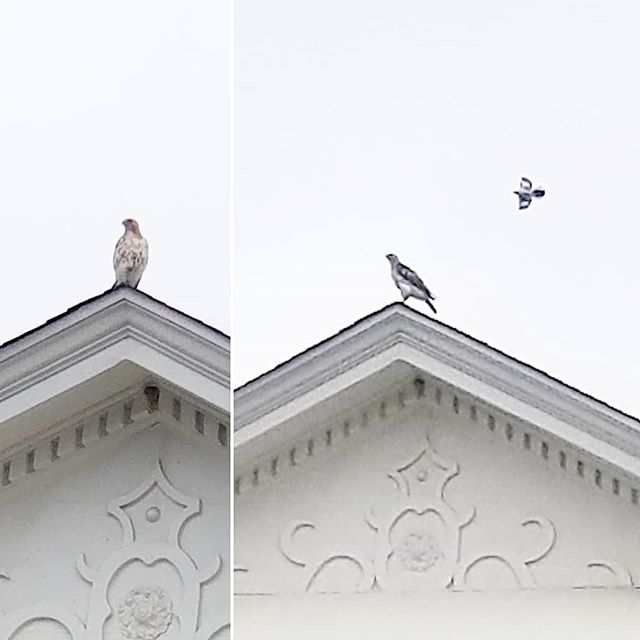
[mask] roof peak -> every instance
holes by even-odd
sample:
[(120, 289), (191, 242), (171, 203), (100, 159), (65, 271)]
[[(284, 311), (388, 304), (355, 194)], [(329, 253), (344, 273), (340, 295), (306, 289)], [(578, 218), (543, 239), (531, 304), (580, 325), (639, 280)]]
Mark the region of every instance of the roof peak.
[(487, 404), (541, 428), (640, 477), (640, 420), (625, 413), (489, 345), (401, 303), (394, 303), (369, 314), (236, 390), (234, 426), (236, 430), (236, 447), (252, 451), (271, 429), (281, 432), (285, 423), (294, 422), (303, 414), (323, 405), (341, 393), (388, 371), (395, 365), (409, 366), (453, 386)]
[(43, 323), (0, 344), (0, 355), (5, 348), (15, 344), (26, 338), (35, 334), (47, 327), (51, 326), (79, 311), (85, 309), (102, 300), (113, 298), (114, 304), (119, 300), (127, 300), (135, 302), (136, 298), (149, 301), (163, 307), (173, 313), (177, 313), (184, 318), (218, 334), (229, 341), (229, 336), (220, 330), (195, 317), (188, 314), (158, 299), (143, 291), (129, 287), (122, 286), (108, 289), (103, 292), (71, 306), (64, 311), (48, 319)]
[(426, 324), (431, 323), (467, 340), (482, 348), (485, 348), (499, 356), (528, 369), (533, 373), (543, 376), (553, 383), (558, 384), (628, 418), (640, 423), (640, 419), (619, 409), (592, 395), (579, 389), (552, 375), (546, 371), (517, 358), (453, 326), (415, 309), (400, 301), (396, 301), (363, 316), (338, 331), (285, 360), (236, 388), (235, 392), (247, 392), (251, 386), (269, 376), (277, 373), (289, 365), (295, 365), (296, 361), (305, 356), (312, 356), (314, 351), (328, 345), (333, 341), (339, 340), (341, 336), (365, 328), (366, 323), (372, 321), (380, 321), (394, 313), (416, 317)]

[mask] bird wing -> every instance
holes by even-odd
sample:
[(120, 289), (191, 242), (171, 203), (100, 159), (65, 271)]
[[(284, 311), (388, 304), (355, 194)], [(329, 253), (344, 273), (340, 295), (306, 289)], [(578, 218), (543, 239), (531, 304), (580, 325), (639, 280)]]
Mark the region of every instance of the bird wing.
[(398, 272), (400, 276), (406, 280), (411, 284), (421, 290), (425, 292), (430, 299), (435, 299), (427, 287), (419, 276), (411, 269), (405, 265), (399, 262), (398, 267)]
[(532, 186), (532, 182), (527, 178), (526, 177), (522, 177), (521, 179), (520, 188), (525, 190), (527, 191), (531, 190)]
[(118, 240), (115, 246), (113, 258), (113, 266), (116, 270), (120, 264), (122, 260), (123, 254), (125, 252), (126, 238), (123, 234)]
[(545, 190), (541, 188), (537, 188), (532, 191), (532, 195), (539, 198), (544, 196), (545, 194)]
[(145, 238), (141, 238), (139, 243), (140, 263), (144, 271), (148, 261), (148, 243)]
[(529, 207), (532, 201), (528, 198), (524, 198), (520, 197), (519, 202), (519, 209), (525, 209)]

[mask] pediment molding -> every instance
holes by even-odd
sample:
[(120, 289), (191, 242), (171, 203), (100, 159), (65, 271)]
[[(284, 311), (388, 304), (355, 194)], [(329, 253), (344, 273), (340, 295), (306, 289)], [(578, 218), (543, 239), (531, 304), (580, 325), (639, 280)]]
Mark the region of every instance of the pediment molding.
[(475, 402), (483, 403), (529, 424), (534, 424), (568, 444), (619, 468), (621, 472), (640, 479), (640, 423), (634, 418), (616, 410), (472, 338), (400, 304), (394, 304), (375, 313), (237, 390), (235, 398), (236, 450), (242, 460), (245, 449), (253, 450), (266, 433), (280, 431), (284, 441), (287, 436), (282, 426), (296, 416), (398, 362), (403, 362), (473, 397)]
[(199, 439), (203, 446), (228, 448), (230, 423), (228, 415), (218, 409), (198, 400), (176, 388), (151, 380), (146, 384), (133, 389), (128, 389), (89, 409), (50, 426), (36, 435), (0, 451), (0, 495), (30, 477), (65, 463), (118, 438), (126, 438), (132, 434), (159, 424)]
[(348, 441), (366, 437), (375, 424), (383, 424), (390, 428), (394, 420), (401, 419), (403, 412), (421, 406), (437, 409), (467, 422), (470, 428), (480, 429), (487, 434), (487, 446), (517, 447), (544, 461), (548, 472), (558, 472), (567, 478), (586, 483), (592, 490), (607, 493), (613, 498), (624, 500), (632, 507), (640, 505), (640, 481), (634, 475), (626, 473), (605, 459), (598, 457), (546, 432), (537, 426), (523, 421), (431, 377), (414, 375), (389, 388), (383, 393), (368, 401), (341, 413), (327, 416), (323, 421), (315, 421), (293, 438), (275, 446), (255, 457), (236, 463), (234, 489), (236, 495), (267, 489), (276, 485), (283, 476), (298, 471), (317, 456), (330, 456)]
[(191, 390), (225, 410), (229, 410), (229, 363), (230, 343), (228, 337), (212, 328), (171, 308), (136, 290), (121, 288), (103, 294), (36, 329), (0, 347), (0, 420), (7, 420), (103, 371), (119, 362), (128, 360), (161, 376), (173, 369), (181, 379), (175, 382)]

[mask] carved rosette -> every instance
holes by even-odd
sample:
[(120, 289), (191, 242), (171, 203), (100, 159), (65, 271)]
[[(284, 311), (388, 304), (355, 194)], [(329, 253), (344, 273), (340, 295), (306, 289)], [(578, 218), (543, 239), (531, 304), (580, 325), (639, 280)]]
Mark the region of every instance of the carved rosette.
[(399, 543), (394, 546), (393, 553), (398, 559), (400, 563), (407, 571), (418, 572), (423, 572), (431, 568), (443, 555), (441, 550), (438, 544), (430, 533), (426, 531), (420, 532), (411, 532), (405, 535)]
[(131, 590), (126, 596), (118, 608), (118, 619), (121, 635), (126, 638), (132, 638), (136, 640), (155, 640), (167, 631), (173, 619), (172, 602), (162, 589), (155, 587), (139, 587)]

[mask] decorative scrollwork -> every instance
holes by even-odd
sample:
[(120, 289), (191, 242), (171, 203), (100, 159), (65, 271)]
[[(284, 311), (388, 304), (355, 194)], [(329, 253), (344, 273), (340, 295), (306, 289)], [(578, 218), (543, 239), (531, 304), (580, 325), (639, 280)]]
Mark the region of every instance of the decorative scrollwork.
[[(374, 532), (373, 555), (364, 554), (357, 544), (344, 545), (336, 541), (322, 545), (308, 543), (304, 554), (298, 542), (298, 536), (318, 536), (317, 525), (309, 521), (295, 521), (280, 532), (279, 551), (290, 563), (305, 570), (306, 574), (304, 589), (319, 588), (330, 590), (336, 587), (330, 581), (317, 584), (319, 578), (329, 567), (339, 563), (356, 567), (348, 574), (355, 577), (351, 583), (355, 592), (376, 588), (404, 591), (450, 588), (457, 590), (471, 589), (471, 574), (476, 579), (485, 566), (495, 563), (506, 568), (515, 588), (530, 589), (538, 587), (531, 567), (547, 556), (554, 547), (556, 536), (554, 524), (543, 516), (530, 517), (520, 523), (523, 529), (534, 529), (537, 534), (533, 542), (524, 550), (508, 543), (493, 544), (480, 554), (467, 555), (463, 553), (461, 531), (475, 520), (476, 509), (457, 510), (445, 497), (446, 487), (460, 472), (459, 465), (442, 459), (432, 448), (427, 438), (421, 450), (409, 461), (387, 474), (395, 489), (388, 500), (379, 500), (365, 510), (365, 521)], [(621, 584), (625, 581), (623, 573), (608, 567)]]
[[(111, 636), (119, 626), (121, 636), (138, 640), (154, 640), (166, 632), (173, 619), (179, 619), (180, 638), (193, 638), (198, 630), (198, 620), (201, 602), (201, 587), (216, 577), (222, 568), (222, 558), (218, 553), (208, 561), (197, 563), (181, 546), (181, 530), (188, 520), (200, 513), (200, 500), (184, 494), (171, 484), (163, 469), (162, 463), (158, 461), (149, 477), (132, 491), (110, 503), (109, 513), (117, 518), (122, 526), (123, 543), (120, 549), (113, 552), (96, 568), (88, 564), (85, 555), (81, 554), (77, 562), (77, 571), (92, 587), (87, 627), (87, 638), (101, 637), (101, 632)], [(138, 587), (117, 596), (122, 599), (115, 611), (111, 599), (120, 580), (130, 581), (129, 587), (142, 583), (160, 584), (164, 587)]]
[(361, 551), (337, 545), (323, 551), (318, 547), (309, 554), (301, 554), (294, 541), (302, 531), (312, 532), (316, 530), (316, 524), (306, 521), (295, 521), (282, 531), (279, 540), (279, 549), (284, 558), (307, 571), (305, 590), (310, 590), (326, 569), (338, 563), (349, 564), (356, 569), (354, 587), (357, 592), (377, 587), (402, 590), (446, 587), (451, 583), (459, 559), (460, 531), (474, 519), (475, 509), (459, 512), (447, 502), (444, 496), (446, 485), (459, 474), (459, 465), (443, 460), (434, 451), (427, 438), (420, 452), (409, 461), (387, 474), (394, 488), (391, 500), (373, 504), (365, 511), (365, 521), (375, 533), (375, 552), (372, 558), (363, 557)]
[(583, 580), (576, 583), (574, 588), (605, 588), (613, 586), (618, 587), (635, 587), (634, 579), (629, 570), (619, 563), (611, 560), (599, 560), (590, 562), (586, 566)]
[(532, 526), (537, 527), (541, 534), (541, 546), (537, 551), (526, 554), (519, 554), (506, 550), (494, 550), (477, 556), (470, 561), (459, 565), (454, 581), (454, 587), (458, 589), (468, 588), (468, 576), (473, 569), (489, 561), (495, 561), (507, 567), (513, 576), (518, 587), (525, 589), (533, 589), (537, 587), (535, 579), (531, 571), (530, 566), (546, 557), (555, 544), (556, 536), (555, 528), (552, 522), (543, 517), (533, 517), (522, 522), (521, 526), (525, 528)]
[(0, 638), (11, 640), (22, 637), (23, 633), (33, 623), (47, 622), (55, 626), (56, 630), (65, 630), (65, 636), (73, 640), (86, 640), (86, 635), (84, 626), (77, 616), (60, 606), (46, 603), (41, 603), (37, 605), (30, 605), (10, 613), (5, 616), (0, 615)]

